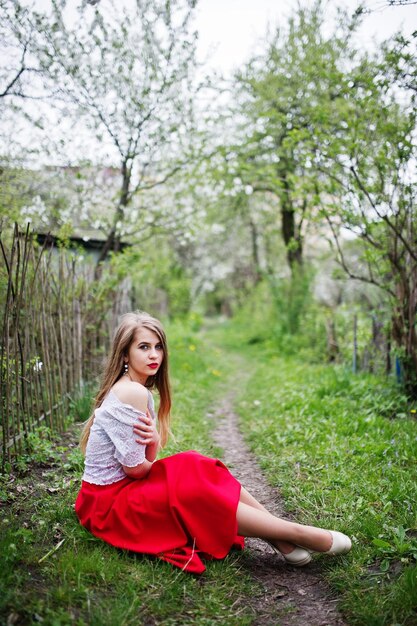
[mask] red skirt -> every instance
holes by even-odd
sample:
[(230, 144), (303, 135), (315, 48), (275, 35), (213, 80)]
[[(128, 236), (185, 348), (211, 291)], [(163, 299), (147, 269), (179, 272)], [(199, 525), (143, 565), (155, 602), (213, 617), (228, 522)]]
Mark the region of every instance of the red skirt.
[(83, 481), (75, 506), (76, 513), (82, 525), (94, 535), (117, 547), (156, 556), (191, 573), (203, 573), (205, 568), (200, 558), (224, 558), (232, 547), (243, 548), (244, 540), (237, 533), (236, 512), (239, 500), (241, 486), (221, 461), (207, 457), (193, 451), (181, 453), (156, 461), (145, 479), (138, 480), (128, 477), (110, 485), (96, 485)]

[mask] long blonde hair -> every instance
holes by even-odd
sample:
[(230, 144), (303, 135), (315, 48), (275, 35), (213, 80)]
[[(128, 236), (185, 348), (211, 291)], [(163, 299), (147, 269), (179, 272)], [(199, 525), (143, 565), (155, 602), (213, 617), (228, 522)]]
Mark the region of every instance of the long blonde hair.
[(142, 311), (136, 311), (122, 316), (121, 321), (115, 333), (111, 351), (104, 372), (100, 389), (95, 399), (93, 412), (89, 419), (85, 422), (80, 441), (81, 450), (85, 453), (90, 432), (94, 419), (94, 412), (96, 408), (100, 407), (111, 388), (124, 373), (124, 360), (133, 341), (137, 330), (144, 328), (151, 330), (157, 335), (162, 346), (164, 355), (160, 368), (154, 376), (149, 376), (145, 385), (150, 389), (157, 388), (160, 398), (158, 413), (159, 428), (162, 446), (166, 446), (170, 433), (170, 420), (171, 396), (168, 367), (168, 353), (166, 337), (162, 324), (157, 319)]

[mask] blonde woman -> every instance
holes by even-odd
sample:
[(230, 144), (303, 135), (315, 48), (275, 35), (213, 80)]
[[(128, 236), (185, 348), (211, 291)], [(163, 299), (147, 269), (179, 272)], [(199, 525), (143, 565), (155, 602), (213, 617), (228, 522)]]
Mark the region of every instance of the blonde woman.
[[(291, 565), (302, 566), (311, 561), (313, 551), (331, 554), (341, 554), (350, 551), (350, 539), (341, 533), (286, 521), (272, 515), (246, 491), (219, 460), (204, 456), (194, 451), (184, 452), (156, 461), (159, 448), (168, 441), (171, 400), (168, 366), (168, 350), (165, 334), (160, 322), (146, 313), (137, 312), (124, 315), (116, 332), (100, 390), (96, 398), (94, 412), (85, 425), (80, 444), (85, 454), (85, 468), (81, 487), (76, 503), (76, 512), (80, 521), (92, 534), (117, 547), (157, 556), (191, 573), (202, 573), (205, 569), (202, 558), (224, 558), (232, 547), (243, 547), (244, 537), (258, 537), (267, 541)], [(155, 417), (151, 390), (156, 388), (159, 394), (158, 421)]]

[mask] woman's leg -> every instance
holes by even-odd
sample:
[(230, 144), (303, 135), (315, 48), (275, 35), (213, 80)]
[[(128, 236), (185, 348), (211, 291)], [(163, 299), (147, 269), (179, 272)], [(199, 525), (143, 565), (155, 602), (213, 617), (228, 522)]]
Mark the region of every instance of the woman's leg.
[[(243, 487), (241, 487), (240, 502), (244, 503), (254, 508), (262, 511), (269, 514), (266, 508), (260, 503)], [(284, 554), (288, 554), (296, 548), (295, 544), (288, 541), (278, 540), (272, 540), (271, 542)]]
[(253, 507), (263, 511), (268, 512), (266, 508), (260, 503), (242, 486), (241, 489), (240, 497), (240, 501)]
[[(333, 541), (332, 537), (328, 531), (318, 528), (287, 521), (274, 516), (262, 508), (257, 507), (252, 504), (248, 504), (241, 500), (238, 505), (237, 512), (238, 533), (243, 536), (250, 537), (257, 537), (269, 540), (279, 547), (278, 542), (286, 542), (316, 551), (325, 551), (331, 548)], [(244, 492), (242, 497), (247, 499), (247, 493)], [(290, 552), (290, 549), (284, 553)]]

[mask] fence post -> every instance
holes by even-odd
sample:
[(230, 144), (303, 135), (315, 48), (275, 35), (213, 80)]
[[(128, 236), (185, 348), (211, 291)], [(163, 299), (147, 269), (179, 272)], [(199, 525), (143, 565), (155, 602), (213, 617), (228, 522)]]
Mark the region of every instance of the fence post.
[(403, 381), (403, 374), (401, 364), (401, 362), (398, 356), (396, 356), (395, 359), (395, 367), (396, 379), (399, 384), (401, 384)]
[(353, 320), (353, 348), (352, 365), (352, 369), (353, 373), (357, 373), (357, 358), (358, 354), (357, 343), (357, 315), (355, 312)]
[(46, 240), (42, 247), (38, 247), (28, 229), (22, 233), (16, 224), (9, 236), (5, 237), (0, 224), (0, 254), (5, 262), (0, 264), (0, 285), (2, 297), (0, 307), (0, 409), (2, 440), (2, 465), (0, 471), (4, 471), (7, 463), (27, 445), (27, 435), (43, 422), (50, 426), (52, 431), (61, 431), (65, 426), (66, 395), (78, 390), (85, 380), (94, 380), (96, 373), (94, 368), (96, 357), (102, 358), (104, 344), (108, 343), (112, 328), (112, 312), (116, 306), (126, 307), (128, 299), (127, 289), (114, 288), (112, 283), (101, 285), (100, 296), (95, 298), (94, 279), (88, 263), (84, 263), (79, 273), (78, 259), (69, 250), (48, 248)]

